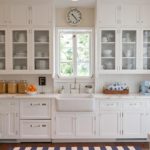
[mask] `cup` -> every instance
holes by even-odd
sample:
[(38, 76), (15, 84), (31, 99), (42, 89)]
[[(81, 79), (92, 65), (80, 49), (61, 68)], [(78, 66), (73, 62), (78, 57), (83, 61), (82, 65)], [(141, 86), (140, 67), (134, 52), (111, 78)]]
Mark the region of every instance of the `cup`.
[(103, 37), (102, 40), (102, 42), (108, 42), (108, 41), (107, 37)]

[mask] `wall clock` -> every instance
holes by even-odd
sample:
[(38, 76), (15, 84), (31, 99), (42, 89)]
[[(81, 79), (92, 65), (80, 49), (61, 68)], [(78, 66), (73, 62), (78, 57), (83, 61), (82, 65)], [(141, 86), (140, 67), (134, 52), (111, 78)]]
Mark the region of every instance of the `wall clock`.
[(81, 21), (82, 15), (80, 11), (76, 8), (73, 8), (69, 10), (67, 14), (67, 22), (72, 25), (76, 25)]

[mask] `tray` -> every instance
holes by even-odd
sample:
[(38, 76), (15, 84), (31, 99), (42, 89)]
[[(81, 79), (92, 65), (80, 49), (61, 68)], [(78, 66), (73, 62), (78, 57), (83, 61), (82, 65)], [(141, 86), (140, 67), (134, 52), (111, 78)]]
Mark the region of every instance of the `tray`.
[(129, 90), (127, 89), (128, 90), (119, 91), (113, 90), (103, 89), (103, 93), (106, 94), (129, 94)]

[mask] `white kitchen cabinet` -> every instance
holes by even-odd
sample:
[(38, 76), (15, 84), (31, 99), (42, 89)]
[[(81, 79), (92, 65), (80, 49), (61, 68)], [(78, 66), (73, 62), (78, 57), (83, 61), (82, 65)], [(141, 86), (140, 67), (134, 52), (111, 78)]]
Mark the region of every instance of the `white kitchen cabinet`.
[(75, 133), (75, 118), (74, 114), (70, 114), (69, 112), (69, 114), (65, 114), (61, 113), (62, 114), (56, 114), (55, 121), (55, 131), (54, 136), (57, 138), (66, 138), (73, 137)]
[(36, 98), (36, 100), (32, 99), (27, 99), (29, 100), (22, 99), (20, 103), (20, 119), (50, 119), (51, 117), (51, 104), (49, 99), (44, 99), (40, 100), (42, 99), (37, 100)]
[(139, 7), (138, 5), (129, 3), (130, 4), (123, 4), (121, 7), (121, 24), (122, 26), (131, 27), (136, 27), (140, 24), (139, 11)]
[(54, 136), (56, 139), (79, 138), (83, 137), (87, 139), (88, 138), (93, 138), (96, 133), (96, 116), (93, 115), (88, 113), (56, 113), (54, 127), (55, 129)]
[(116, 26), (119, 20), (117, 20), (117, 9), (118, 11), (117, 6), (114, 2), (114, 4), (110, 3), (111, 4), (107, 3), (101, 3), (103, 4), (99, 3), (101, 4), (100, 9), (98, 9), (98, 11), (99, 19), (98, 17), (99, 25), (102, 27), (112, 27)]
[(150, 4), (144, 4), (146, 5), (141, 5), (140, 10), (140, 22), (142, 27), (150, 27), (150, 21), (149, 16)]
[(19, 138), (24, 139), (50, 139), (51, 137), (51, 121), (49, 120), (21, 120), (20, 123), (20, 135), (21, 137)]
[(15, 25), (20, 26), (25, 26), (29, 25), (30, 21), (29, 23), (30, 20), (29, 19), (30, 16), (29, 15), (29, 9), (30, 11), (29, 7), (30, 8), (28, 4), (17, 3), (9, 5), (9, 24), (12, 25), (17, 26)]
[(137, 137), (141, 138), (142, 136), (142, 118), (144, 114), (141, 112), (136, 112), (132, 111), (130, 112), (123, 112), (122, 123), (122, 136), (125, 138), (139, 138)]
[(88, 138), (93, 137), (96, 135), (96, 116), (89, 114), (79, 114), (81, 115), (76, 115), (76, 136), (79, 137), (83, 137), (87, 138), (88, 136)]
[(131, 72), (137, 70), (139, 66), (137, 63), (139, 63), (138, 59), (137, 59), (139, 55), (138, 48), (138, 42), (137, 44), (138, 38), (138, 31), (135, 29), (118, 29), (120, 30), (114, 29), (106, 29), (106, 28), (100, 30), (100, 41), (98, 41), (100, 45), (98, 50), (100, 51), (99, 60), (100, 58), (100, 73), (105, 73), (124, 72), (122, 71)]
[(120, 126), (119, 125), (120, 117), (118, 112), (114, 111), (110, 111), (106, 112), (108, 111), (104, 112), (105, 111), (101, 112), (100, 111), (99, 118), (99, 136), (103, 138), (117, 138), (119, 135)]
[(3, 26), (7, 24), (7, 5), (3, 3), (0, 5), (0, 26)]
[(34, 26), (49, 26), (51, 24), (52, 20), (52, 11), (50, 6), (52, 5), (50, 4), (35, 4), (31, 6), (31, 24)]
[(1, 117), (0, 126), (0, 138), (3, 139), (18, 139), (19, 137), (19, 105), (18, 101), (12, 100), (1, 100), (0, 103), (1, 104), (0, 111), (0, 119)]

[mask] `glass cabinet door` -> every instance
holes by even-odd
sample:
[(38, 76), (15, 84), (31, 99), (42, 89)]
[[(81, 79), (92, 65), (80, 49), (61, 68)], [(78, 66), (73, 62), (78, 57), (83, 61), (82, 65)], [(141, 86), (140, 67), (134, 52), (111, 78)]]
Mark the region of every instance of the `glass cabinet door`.
[(143, 69), (148, 70), (150, 70), (150, 30), (144, 30), (143, 33)]
[(6, 36), (5, 30), (0, 30), (0, 70), (5, 70), (5, 47), (6, 49), (5, 42), (5, 34)]
[(33, 69), (38, 70), (48, 70), (50, 69), (50, 65), (48, 64), (50, 64), (49, 60), (50, 56), (49, 51), (49, 31), (47, 30), (35, 30), (34, 33), (34, 55), (35, 61), (34, 59), (35, 64), (35, 68)]
[(116, 31), (114, 30), (102, 30), (101, 33), (101, 69), (108, 70), (114, 70), (116, 68), (115, 63), (116, 43)]
[(13, 45), (13, 69), (16, 70), (27, 70), (27, 31), (25, 30), (14, 30), (12, 31)]
[(123, 30), (122, 33), (122, 69), (125, 70), (132, 70), (136, 69), (136, 57), (137, 45), (136, 47), (137, 43), (137, 34), (136, 30)]

